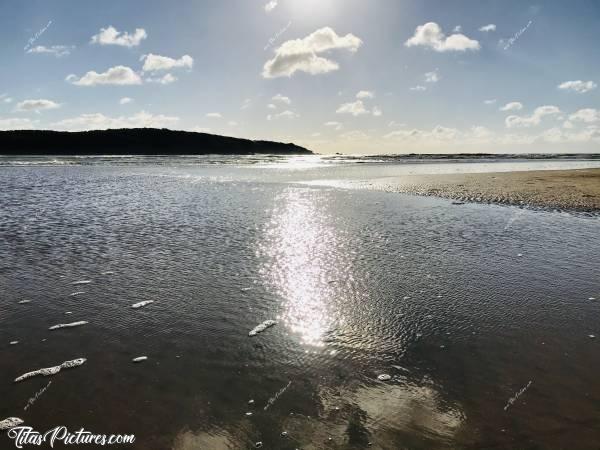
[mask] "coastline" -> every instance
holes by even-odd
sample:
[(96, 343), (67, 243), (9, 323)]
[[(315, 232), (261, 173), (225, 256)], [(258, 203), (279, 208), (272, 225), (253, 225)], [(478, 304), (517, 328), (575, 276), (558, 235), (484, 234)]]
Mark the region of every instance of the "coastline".
[(571, 169), (567, 170), (554, 170), (451, 174), (410, 175), (399, 178), (381, 178), (370, 182), (370, 188), (410, 194), (441, 197), (463, 202), (474, 202), (493, 203), (577, 211), (600, 212), (600, 169)]

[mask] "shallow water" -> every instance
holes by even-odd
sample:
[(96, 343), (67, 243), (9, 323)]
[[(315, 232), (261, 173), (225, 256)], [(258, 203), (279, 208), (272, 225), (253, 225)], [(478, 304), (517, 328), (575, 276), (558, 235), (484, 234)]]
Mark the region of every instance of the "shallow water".
[[(161, 163), (106, 161), (90, 164), (10, 165), (0, 168), (0, 395), (0, 419), (17, 416), (41, 432), (60, 425), (107, 434), (136, 434), (136, 449), (252, 448), (258, 440), (271, 449), (367, 448), (398, 449), (474, 448), (595, 448), (600, 440), (599, 338), (599, 328), (600, 298), (600, 218), (489, 205), (454, 205), (448, 200), (302, 184), (307, 181), (421, 170), (490, 169), (468, 163), (404, 165), (345, 164), (282, 160), (242, 164), (187, 164), (162, 159)], [(45, 376), (12, 383), (22, 373), (81, 357), (88, 359), (83, 366), (54, 374), (51, 384), (25, 412), (28, 400), (49, 383)], [(85, 326), (48, 331), (48, 327), (64, 322), (69, 310), (68, 322), (87, 321)], [(247, 333), (267, 319), (278, 323), (250, 338)], [(142, 354), (149, 358), (137, 365), (131, 361)], [(140, 310), (131, 305), (153, 300)], [(379, 381), (380, 374), (390, 374), (391, 380)], [(2, 435), (2, 448), (12, 444)]]

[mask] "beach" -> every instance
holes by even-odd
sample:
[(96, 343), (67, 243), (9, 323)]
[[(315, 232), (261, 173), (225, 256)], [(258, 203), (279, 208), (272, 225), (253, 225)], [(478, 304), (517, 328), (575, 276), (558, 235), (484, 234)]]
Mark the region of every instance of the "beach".
[(371, 183), (373, 187), (385, 190), (422, 195), (429, 195), (465, 201), (496, 203), (584, 211), (600, 211), (600, 169), (578, 169), (572, 170), (532, 171), (421, 175), (410, 175), (399, 178), (381, 178)]

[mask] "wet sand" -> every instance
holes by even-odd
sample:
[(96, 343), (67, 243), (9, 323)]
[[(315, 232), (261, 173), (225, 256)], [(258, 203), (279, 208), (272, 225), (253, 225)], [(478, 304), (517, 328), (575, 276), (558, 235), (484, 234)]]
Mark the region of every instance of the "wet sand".
[(371, 183), (371, 187), (384, 190), (455, 199), (455, 200), (520, 205), (528, 205), (537, 207), (584, 211), (600, 211), (600, 169), (579, 169), (572, 170), (530, 171), (460, 174), (410, 175), (399, 178), (381, 178)]

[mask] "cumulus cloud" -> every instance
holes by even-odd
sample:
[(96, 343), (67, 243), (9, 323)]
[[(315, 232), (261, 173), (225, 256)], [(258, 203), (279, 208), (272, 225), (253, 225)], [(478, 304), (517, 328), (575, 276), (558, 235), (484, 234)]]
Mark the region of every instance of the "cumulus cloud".
[(133, 34), (126, 32), (119, 32), (112, 26), (100, 29), (100, 32), (92, 37), (90, 42), (93, 44), (106, 45), (115, 45), (129, 47), (138, 46), (141, 42), (143, 40), (147, 38), (147, 32), (142, 28), (137, 28)]
[(168, 73), (161, 77), (150, 77), (146, 78), (146, 81), (152, 83), (156, 83), (166, 85), (166, 84), (170, 84), (176, 81), (177, 81), (178, 78), (169, 73)]
[(285, 76), (290, 77), (298, 71), (304, 72), (313, 75), (339, 70), (339, 64), (318, 54), (332, 50), (344, 49), (354, 53), (362, 44), (362, 40), (350, 33), (339, 37), (331, 27), (325, 27), (317, 30), (304, 38), (286, 41), (275, 50), (275, 56), (264, 64), (262, 75), (265, 78), (273, 78)]
[(291, 101), (289, 97), (281, 95), (282, 94), (278, 94), (274, 96), (273, 95), (272, 100), (276, 102), (280, 102), (286, 104), (291, 104)]
[(573, 81), (566, 81), (557, 86), (562, 90), (571, 91), (582, 94), (592, 90), (596, 88), (597, 84), (592, 81), (588, 81), (577, 80)]
[(489, 24), (479, 28), (479, 31), (485, 32), (489, 32), (497, 30), (496, 29), (496, 25), (494, 24)]
[(454, 33), (461, 33), (462, 31), (462, 26), (460, 25), (458, 25), (454, 27), (453, 32)]
[(378, 117), (382, 115), (383, 114), (381, 110), (376, 106), (375, 105), (372, 109), (372, 115)]
[(356, 95), (356, 98), (359, 99), (370, 99), (374, 98), (375, 95), (373, 91), (360, 90)]
[(439, 81), (440, 77), (438, 73), (437, 68), (436, 70), (429, 72), (428, 72), (424, 74), (424, 79), (426, 83), (435, 83)]
[(54, 45), (49, 47), (40, 45), (27, 49), (27, 53), (32, 54), (51, 54), (58, 57), (66, 56), (70, 54), (71, 50), (75, 48), (74, 46)]
[(212, 113), (207, 113), (205, 116), (208, 118), (216, 118), (221, 119), (223, 117), (221, 113), (217, 112), (210, 112)]
[(6, 131), (11, 130), (32, 129), (36, 127), (37, 121), (25, 118), (6, 118), (4, 119), (0, 118), (0, 130)]
[(523, 108), (523, 104), (519, 102), (509, 102), (502, 107), (501, 106), (500, 111), (513, 111), (520, 110)]
[(514, 115), (508, 116), (505, 120), (506, 128), (527, 127), (535, 126), (540, 124), (543, 117), (551, 115), (559, 114), (560, 110), (557, 106), (547, 105), (546, 106), (542, 106), (535, 109), (532, 115), (528, 116), (518, 116)]
[(85, 75), (80, 78), (73, 74), (67, 76), (66, 81), (79, 86), (115, 85), (138, 85), (142, 83), (141, 77), (134, 71), (130, 68), (125, 66), (115, 66), (102, 73), (98, 73), (94, 71), (88, 71)]
[(275, 104), (271, 103), (267, 105), (267, 108), (270, 109), (277, 109), (277, 106)]
[(45, 110), (56, 109), (60, 107), (61, 105), (53, 101), (45, 99), (30, 99), (21, 102), (16, 105), (16, 111), (23, 112), (35, 112), (39, 113), (40, 111)]
[(370, 111), (366, 109), (362, 100), (356, 100), (355, 102), (351, 102), (340, 105), (336, 111), (336, 113), (341, 114), (350, 114), (356, 117), (357, 116), (370, 113), (368, 112)]
[(10, 103), (14, 100), (6, 94), (1, 94), (0, 97), (0, 101), (4, 102), (5, 103)]
[(140, 60), (145, 62), (142, 69), (145, 72), (165, 71), (177, 68), (186, 68), (191, 69), (193, 66), (193, 58), (187, 54), (178, 59), (157, 55), (150, 53), (141, 57)]
[(289, 119), (293, 119), (301, 116), (298, 114), (290, 110), (286, 110), (282, 112), (277, 114), (271, 115), (272, 114), (267, 115), (267, 120), (271, 120), (281, 118)]
[(264, 8), (267, 13), (270, 12), (276, 8), (278, 4), (278, 1), (276, 0), (270, 0), (269, 2), (264, 5)]
[(132, 102), (133, 100), (133, 99), (128, 97), (124, 97), (119, 100), (119, 104), (122, 105), (128, 104)]
[(172, 126), (179, 121), (178, 117), (151, 114), (145, 111), (141, 111), (131, 116), (110, 117), (100, 113), (84, 114), (73, 118), (65, 119), (55, 123), (51, 124), (51, 128), (60, 130), (75, 131), (82, 131), (98, 129), (123, 128), (142, 128), (146, 127), (159, 128), (167, 128)]
[(416, 46), (421, 46), (430, 48), (438, 52), (455, 51), (480, 50), (480, 46), (479, 42), (459, 33), (456, 33), (446, 37), (442, 31), (441, 27), (436, 22), (430, 22), (417, 27), (413, 36), (405, 42), (405, 46), (409, 47)]
[(576, 121), (587, 123), (592, 123), (600, 121), (600, 111), (595, 109), (589, 108), (584, 108), (586, 109), (581, 109), (574, 113), (569, 116), (569, 120), (573, 122), (578, 122)]

